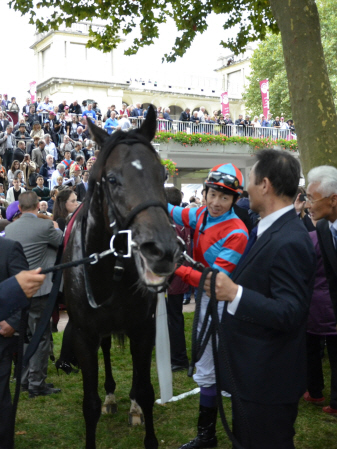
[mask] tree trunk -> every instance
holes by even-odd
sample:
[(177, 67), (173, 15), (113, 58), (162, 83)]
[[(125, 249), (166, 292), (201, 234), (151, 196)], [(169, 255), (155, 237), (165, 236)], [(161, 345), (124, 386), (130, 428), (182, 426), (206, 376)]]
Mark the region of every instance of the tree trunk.
[(321, 165), (332, 165), (337, 167), (337, 117), (321, 41), (319, 16), (315, 0), (269, 0), (274, 15), (281, 33), (293, 117), (298, 138), (298, 144), (303, 172), (305, 176), (311, 168)]

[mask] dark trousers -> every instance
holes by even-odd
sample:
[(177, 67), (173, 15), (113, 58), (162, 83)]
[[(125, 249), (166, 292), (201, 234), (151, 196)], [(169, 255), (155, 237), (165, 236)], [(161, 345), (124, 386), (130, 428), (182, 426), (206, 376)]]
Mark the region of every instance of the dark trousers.
[(168, 324), (170, 341), (171, 353), (171, 364), (184, 366), (188, 365), (188, 359), (186, 351), (186, 343), (185, 338), (184, 327), (183, 304), (184, 294), (170, 295), (169, 293), (167, 303)]
[(248, 432), (245, 426), (241, 424), (239, 417), (237, 406), (233, 403), (233, 433), (237, 439), (245, 449), (294, 449), (293, 437), (295, 436), (294, 426), (297, 416), (298, 404), (272, 405), (259, 404), (242, 400), (243, 409), (244, 409), (249, 427)]
[[(307, 386), (310, 396), (314, 398), (319, 398), (323, 397), (324, 382), (321, 353), (321, 346), (322, 336), (307, 333), (307, 375), (308, 381)], [(331, 372), (331, 395), (330, 406), (335, 409), (337, 409), (337, 335), (328, 335), (322, 338), (325, 338)]]
[(11, 396), (9, 387), (9, 383), (11, 371), (12, 358), (13, 348), (9, 347), (2, 352), (0, 359), (0, 449), (11, 449), (11, 437), (8, 433), (10, 422), (12, 406), (11, 400)]
[[(51, 327), (48, 325), (42, 337), (35, 353), (31, 358), (27, 366), (23, 371), (22, 375), (21, 384), (27, 386), (31, 390), (37, 390), (44, 386), (47, 375), (48, 363), (50, 351), (51, 339)], [(48, 295), (37, 297), (32, 297), (29, 312), (27, 334), (29, 342), (30, 341), (36, 330), (47, 303)], [(24, 345), (24, 349), (25, 351), (28, 345)]]
[(6, 168), (7, 172), (11, 168), (13, 161), (14, 154), (14, 150), (15, 149), (11, 150), (6, 149), (4, 154), (3, 157), (3, 166)]

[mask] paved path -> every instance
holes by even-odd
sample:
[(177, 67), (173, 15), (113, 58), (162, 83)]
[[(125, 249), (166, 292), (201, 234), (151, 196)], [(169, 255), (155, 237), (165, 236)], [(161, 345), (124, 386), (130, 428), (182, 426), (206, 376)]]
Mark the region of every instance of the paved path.
[[(58, 323), (58, 331), (63, 331), (68, 321), (68, 315), (66, 311), (62, 310), (61, 312), (60, 310), (60, 319)], [(195, 303), (194, 299), (192, 299), (190, 304), (186, 305), (183, 306), (183, 312), (193, 312), (195, 309)]]

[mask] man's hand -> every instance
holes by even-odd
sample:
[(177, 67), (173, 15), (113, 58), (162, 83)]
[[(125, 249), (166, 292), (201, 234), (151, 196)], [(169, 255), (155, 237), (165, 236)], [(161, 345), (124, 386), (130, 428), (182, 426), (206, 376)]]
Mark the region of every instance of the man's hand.
[(12, 337), (15, 332), (15, 329), (11, 326), (10, 326), (5, 320), (0, 322), (0, 335), (2, 335), (4, 337)]
[(45, 275), (39, 274), (41, 272), (41, 268), (29, 271), (22, 271), (15, 276), (20, 286), (27, 297), (28, 298), (32, 297), (39, 289), (43, 283), (46, 277)]
[(55, 229), (59, 229), (59, 226), (57, 222), (55, 221), (53, 221), (53, 224)]
[[(238, 290), (238, 286), (225, 274), (220, 271), (216, 276), (216, 287), (215, 285), (216, 299), (219, 301), (225, 301), (232, 302), (236, 296)], [(212, 295), (211, 294), (211, 279), (212, 273), (209, 273), (206, 278), (204, 288), (208, 296)]]

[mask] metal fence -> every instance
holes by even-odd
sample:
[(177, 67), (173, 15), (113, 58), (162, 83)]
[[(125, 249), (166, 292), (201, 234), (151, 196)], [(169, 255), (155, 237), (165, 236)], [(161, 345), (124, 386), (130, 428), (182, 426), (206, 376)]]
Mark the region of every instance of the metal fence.
[[(157, 131), (170, 132), (174, 133), (183, 132), (187, 134), (199, 134), (220, 135), (224, 135), (228, 137), (237, 136), (257, 138), (282, 139), (290, 140), (293, 139), (297, 139), (296, 134), (295, 135), (291, 129), (283, 129), (271, 127), (260, 127), (237, 125), (228, 125), (216, 123), (200, 122), (201, 123), (171, 120), (173, 121), (157, 119)], [(139, 128), (142, 124), (144, 119), (140, 119), (129, 117), (129, 119), (133, 128)]]

